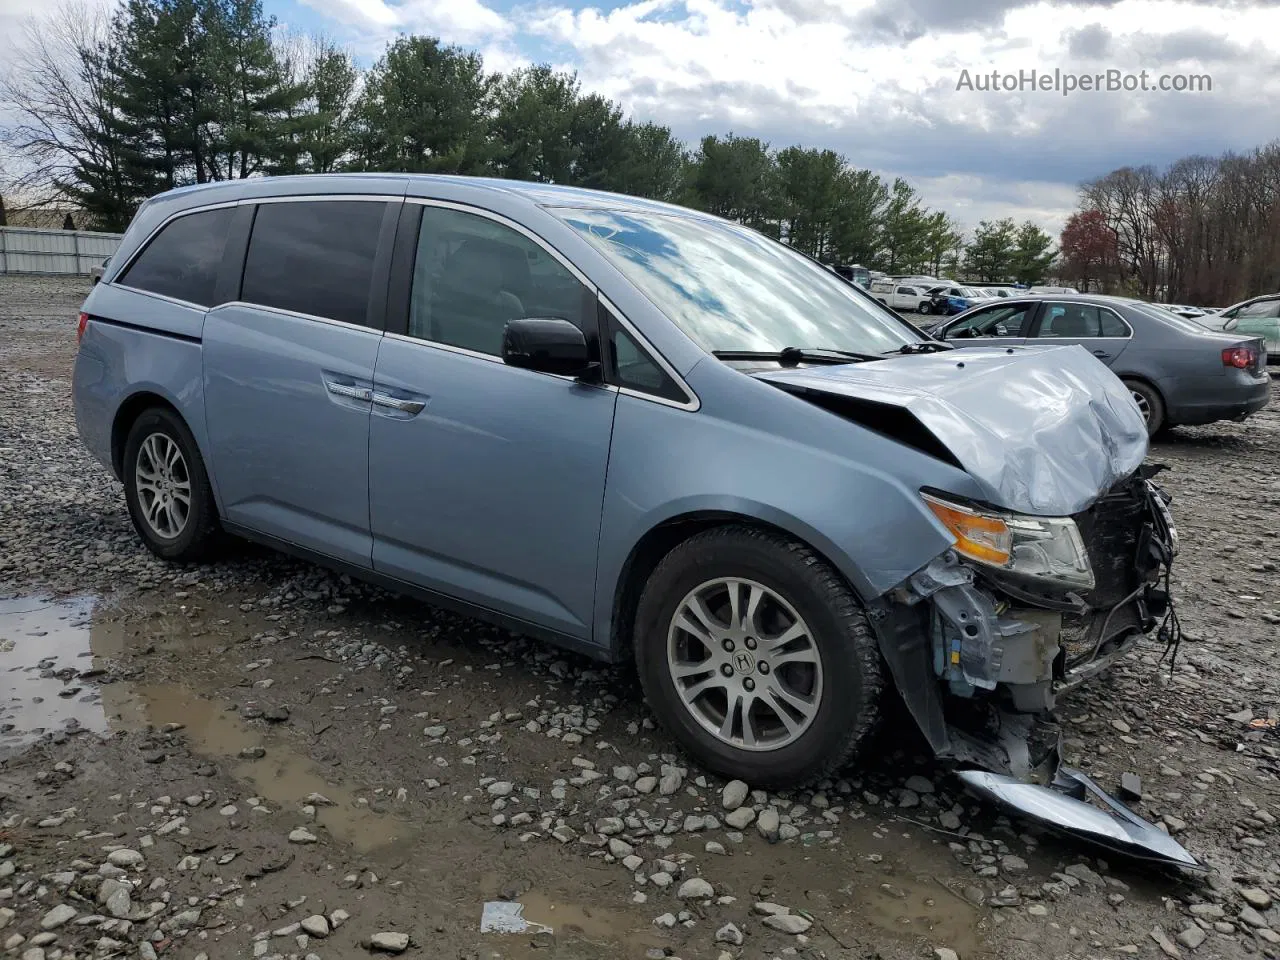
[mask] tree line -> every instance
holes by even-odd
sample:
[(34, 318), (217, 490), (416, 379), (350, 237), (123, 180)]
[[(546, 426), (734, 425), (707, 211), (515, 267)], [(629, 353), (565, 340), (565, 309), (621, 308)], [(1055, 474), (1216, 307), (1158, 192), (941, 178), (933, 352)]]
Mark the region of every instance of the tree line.
[(1226, 153), (1219, 157), (1191, 156), (1177, 161), (1161, 172), (1151, 166), (1121, 168), (1082, 186), (1079, 209), (1069, 219), (1061, 235), (1062, 273), (1091, 288), (1133, 294), (1147, 299), (1204, 305), (1224, 305), (1280, 288), (1280, 140), (1246, 154)]
[(2, 132), (6, 145), (26, 161), (25, 188), (81, 207), (101, 230), (123, 231), (141, 202), (157, 192), (188, 184), (272, 174), (389, 171), (471, 174), (585, 186), (685, 204), (742, 222), (825, 262), (856, 263), (891, 273), (965, 274), (983, 281), (1038, 280), (1052, 261), (1052, 239), (1033, 223), (982, 222), (969, 239), (949, 214), (929, 209), (910, 183), (858, 168), (834, 151), (793, 146), (777, 150), (758, 138), (709, 134), (690, 147), (661, 124), (629, 119), (615, 102), (582, 90), (576, 75), (537, 65), (504, 73), (488, 72), (480, 55), (426, 36), (401, 36), (363, 72), (347, 51), (329, 41), (280, 36), (258, 0), (128, 0), (106, 21), (89, 8), (66, 8), (33, 30), (0, 90), (20, 119)]

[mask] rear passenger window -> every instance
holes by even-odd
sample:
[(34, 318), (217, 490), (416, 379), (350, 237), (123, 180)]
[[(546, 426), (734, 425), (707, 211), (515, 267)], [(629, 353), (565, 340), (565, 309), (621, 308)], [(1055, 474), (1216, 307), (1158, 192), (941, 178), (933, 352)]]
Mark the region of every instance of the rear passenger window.
[(1101, 324), (1101, 336), (1123, 338), (1130, 335), (1127, 325), (1115, 314), (1105, 309), (1099, 309)]
[(557, 317), (573, 323), (587, 335), (588, 343), (597, 342), (594, 295), (562, 264), (538, 244), (516, 230), (485, 217), (451, 209), (428, 206), (423, 211), (414, 271), (408, 334), (413, 337), (500, 357), (505, 326), (510, 320), (533, 317)]
[(235, 211), (233, 206), (189, 214), (173, 220), (161, 230), (126, 271), (118, 282), (126, 286), (207, 307), (212, 306), (227, 233)]
[(381, 225), (386, 203), (369, 201), (307, 201), (263, 203), (257, 209), (246, 259), (241, 296), (244, 302), (360, 325), (365, 324)]

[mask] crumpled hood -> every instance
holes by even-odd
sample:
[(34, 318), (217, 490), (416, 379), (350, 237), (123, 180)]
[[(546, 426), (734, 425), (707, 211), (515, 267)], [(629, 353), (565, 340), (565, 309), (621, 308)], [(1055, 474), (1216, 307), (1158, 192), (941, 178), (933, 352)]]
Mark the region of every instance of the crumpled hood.
[[(810, 391), (904, 409), (917, 419), (980, 485), (991, 503), (1013, 511), (1041, 515), (1071, 515), (1085, 508), (1102, 493), (1140, 467), (1149, 447), (1145, 424), (1125, 385), (1105, 366), (1080, 346), (974, 348), (894, 357), (882, 361), (759, 372), (756, 376), (797, 394)], [(876, 428), (874, 413), (860, 419), (867, 427)]]

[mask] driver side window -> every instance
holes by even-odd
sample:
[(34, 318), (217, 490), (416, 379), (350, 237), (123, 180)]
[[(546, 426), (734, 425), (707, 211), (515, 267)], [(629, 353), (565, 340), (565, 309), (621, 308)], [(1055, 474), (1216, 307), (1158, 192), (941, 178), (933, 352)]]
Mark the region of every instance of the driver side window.
[(947, 332), (947, 339), (969, 337), (1003, 337), (1016, 338), (1024, 336), (1027, 319), (1034, 305), (1018, 305), (1012, 306), (1000, 305), (977, 311), (959, 323), (952, 326)]
[(412, 337), (500, 357), (506, 323), (528, 317), (556, 317), (570, 321), (592, 339), (595, 334), (595, 297), (569, 270), (532, 239), (506, 225), (476, 214), (427, 205), (423, 211), (413, 277), (408, 335)]

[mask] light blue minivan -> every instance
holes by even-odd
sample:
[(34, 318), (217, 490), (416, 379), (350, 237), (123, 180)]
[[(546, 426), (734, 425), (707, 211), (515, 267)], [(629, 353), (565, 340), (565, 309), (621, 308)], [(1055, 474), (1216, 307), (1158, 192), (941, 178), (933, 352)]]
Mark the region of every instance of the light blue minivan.
[[(1080, 347), (956, 351), (923, 335), (831, 270), (750, 229), (676, 206), (577, 189), (465, 177), (337, 175), (240, 181), (176, 190), (146, 202), (83, 308), (74, 394), (85, 445), (122, 481), (134, 526), (153, 553), (178, 562), (198, 558), (225, 533), (246, 537), (608, 661), (635, 660), (651, 709), (706, 768), (762, 786), (809, 782), (837, 770), (864, 741), (894, 688), (939, 756), (1020, 778), (1055, 751), (1028, 751), (1059, 693), (1118, 658), (1163, 618), (1175, 537), (1163, 496), (1148, 478), (1144, 423), (1126, 388)], [(1009, 747), (1008, 730), (1025, 728), (1024, 747)]]

